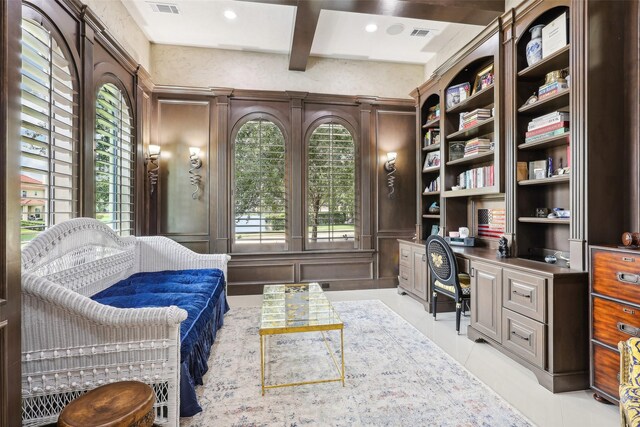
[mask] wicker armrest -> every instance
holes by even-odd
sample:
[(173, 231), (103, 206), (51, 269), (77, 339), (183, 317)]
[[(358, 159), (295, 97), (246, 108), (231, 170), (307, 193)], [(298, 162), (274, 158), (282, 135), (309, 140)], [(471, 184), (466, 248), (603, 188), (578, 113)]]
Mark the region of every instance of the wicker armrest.
[(618, 344), (618, 348), (620, 352), (620, 368), (619, 381), (620, 385), (625, 385), (629, 383), (629, 364), (630, 356), (628, 347), (626, 341), (620, 341)]

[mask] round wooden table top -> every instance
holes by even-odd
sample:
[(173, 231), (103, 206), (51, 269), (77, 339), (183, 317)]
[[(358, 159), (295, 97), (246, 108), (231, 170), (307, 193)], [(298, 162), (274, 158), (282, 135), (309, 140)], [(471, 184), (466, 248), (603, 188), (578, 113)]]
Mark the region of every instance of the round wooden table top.
[(134, 426), (151, 426), (154, 420), (153, 405), (155, 401), (155, 396), (153, 390), (149, 385), (136, 381), (123, 381), (104, 385), (90, 391), (74, 400), (65, 407), (58, 419), (58, 426), (67, 427), (79, 427)]

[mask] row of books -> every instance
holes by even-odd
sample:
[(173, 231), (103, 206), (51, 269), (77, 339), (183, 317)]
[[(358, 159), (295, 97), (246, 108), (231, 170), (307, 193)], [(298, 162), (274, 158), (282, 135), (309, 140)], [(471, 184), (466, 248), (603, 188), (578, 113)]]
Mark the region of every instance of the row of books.
[(427, 185), (424, 190), (425, 193), (429, 192), (433, 192), (440, 191), (440, 176), (432, 181), (428, 184)]
[(470, 189), (494, 186), (494, 165), (488, 166), (480, 167), (465, 171), (458, 176), (458, 184), (460, 188)]
[(550, 137), (560, 135), (569, 131), (569, 113), (567, 112), (556, 111), (533, 119), (528, 123), (528, 130), (525, 135), (525, 143), (533, 142)]
[(486, 138), (481, 138), (478, 137), (466, 142), (464, 150), (464, 157), (467, 157), (473, 155), (490, 151), (492, 151), (493, 148), (491, 140)]
[(566, 80), (562, 79), (563, 80), (553, 82), (539, 87), (538, 92), (538, 101), (552, 96), (569, 88)]
[(434, 129), (428, 129), (424, 137), (424, 147), (431, 145), (440, 143), (440, 129), (436, 128), (432, 128)]
[(492, 117), (492, 110), (485, 108), (481, 108), (465, 113), (461, 113), (460, 117), (461, 121), (461, 129), (466, 129), (475, 126), (479, 123)]

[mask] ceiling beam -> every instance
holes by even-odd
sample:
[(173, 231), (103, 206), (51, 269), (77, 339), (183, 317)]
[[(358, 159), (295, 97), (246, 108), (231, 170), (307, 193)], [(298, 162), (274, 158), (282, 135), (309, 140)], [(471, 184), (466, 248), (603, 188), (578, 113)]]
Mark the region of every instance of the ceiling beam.
[(297, 6), (296, 14), (289, 60), (289, 70), (294, 71), (305, 71), (307, 64), (322, 6), (322, 2), (318, 1), (309, 1), (299, 0)]

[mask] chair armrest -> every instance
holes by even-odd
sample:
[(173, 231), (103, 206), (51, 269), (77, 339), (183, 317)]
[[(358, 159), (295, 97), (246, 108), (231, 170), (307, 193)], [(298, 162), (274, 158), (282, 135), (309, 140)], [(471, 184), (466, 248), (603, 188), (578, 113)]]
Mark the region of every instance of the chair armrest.
[(138, 237), (139, 272), (149, 272), (167, 270), (194, 269), (210, 269), (217, 268), (223, 271), (226, 280), (227, 274), (227, 264), (231, 257), (226, 254), (199, 254), (166, 237), (160, 236), (153, 236), (151, 237)]
[(97, 302), (87, 297), (65, 288), (44, 278), (26, 272), (22, 277), (22, 292), (42, 300), (45, 304), (49, 304), (96, 324), (117, 327), (129, 327), (155, 325), (178, 325), (187, 318), (187, 311), (176, 306), (153, 308), (140, 308), (126, 309), (111, 307)]
[(620, 364), (619, 385), (625, 385), (629, 383), (629, 352), (626, 341), (621, 341), (618, 343), (618, 347), (620, 354)]

